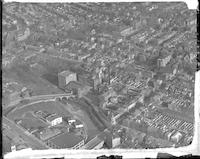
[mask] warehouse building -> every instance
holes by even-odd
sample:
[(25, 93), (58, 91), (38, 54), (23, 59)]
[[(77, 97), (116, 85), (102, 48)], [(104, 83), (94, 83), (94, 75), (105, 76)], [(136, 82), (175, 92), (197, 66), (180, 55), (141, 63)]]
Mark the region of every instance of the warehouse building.
[(66, 86), (67, 84), (68, 86), (69, 82), (73, 81), (77, 81), (77, 74), (73, 72), (67, 70), (67, 71), (60, 72), (58, 75), (58, 84), (60, 88), (64, 89)]

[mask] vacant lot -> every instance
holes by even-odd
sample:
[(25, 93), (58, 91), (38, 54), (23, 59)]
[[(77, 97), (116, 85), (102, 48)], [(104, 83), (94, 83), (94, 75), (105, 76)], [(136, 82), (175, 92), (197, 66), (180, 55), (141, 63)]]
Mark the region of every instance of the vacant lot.
[(23, 117), (19, 119), (22, 119), (21, 125), (25, 128), (28, 129), (34, 128), (33, 129), (41, 127), (45, 128), (44, 127), (48, 126), (49, 125), (45, 122), (39, 119), (37, 119), (32, 113), (34, 112), (28, 112), (24, 114), (23, 113)]
[(7, 76), (3, 78), (8, 78), (13, 79), (13, 80), (22, 84), (26, 87), (32, 90), (34, 95), (52, 94), (63, 93), (63, 91), (58, 88), (54, 85), (46, 80), (39, 77), (35, 74), (29, 69), (29, 66), (25, 65), (16, 65), (16, 66), (10, 69), (4, 71), (4, 74)]

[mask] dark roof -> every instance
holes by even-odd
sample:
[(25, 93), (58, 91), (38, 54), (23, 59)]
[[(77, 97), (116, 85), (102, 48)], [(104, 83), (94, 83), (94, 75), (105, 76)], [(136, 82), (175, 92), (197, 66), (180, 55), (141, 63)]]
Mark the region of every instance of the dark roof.
[(58, 136), (57, 136), (49, 141), (51, 141), (51, 142), (58, 146), (62, 148), (71, 148), (81, 142), (83, 139), (80, 137), (71, 133), (64, 133), (66, 134), (62, 134)]
[(62, 117), (57, 114), (54, 115), (49, 115), (46, 119), (46, 120), (51, 122), (52, 121), (56, 119)]

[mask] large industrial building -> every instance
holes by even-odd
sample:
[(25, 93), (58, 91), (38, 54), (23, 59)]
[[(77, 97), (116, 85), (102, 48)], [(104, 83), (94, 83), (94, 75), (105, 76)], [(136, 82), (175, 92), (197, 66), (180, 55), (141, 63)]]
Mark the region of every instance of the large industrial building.
[(67, 84), (68, 86), (69, 82), (73, 81), (77, 81), (77, 74), (73, 72), (67, 70), (67, 71), (60, 72), (58, 75), (58, 84), (60, 88), (64, 89), (66, 86)]

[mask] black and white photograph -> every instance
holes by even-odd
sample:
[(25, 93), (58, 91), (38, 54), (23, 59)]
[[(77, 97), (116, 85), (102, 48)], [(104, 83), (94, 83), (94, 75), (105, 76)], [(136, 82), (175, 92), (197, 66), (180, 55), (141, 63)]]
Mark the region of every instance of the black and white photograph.
[(195, 74), (197, 67), (197, 10), (188, 8), (185, 2), (108, 2), (67, 2), (55, 1), (55, 3), (43, 2), (4, 2), (2, 7), (2, 139), (3, 155), (7, 155), (17, 151), (28, 150), (50, 150), (54, 149), (73, 150), (108, 150), (129, 149), (138, 150), (142, 149), (179, 148), (190, 146), (194, 138), (195, 113), (194, 109), (195, 83)]

